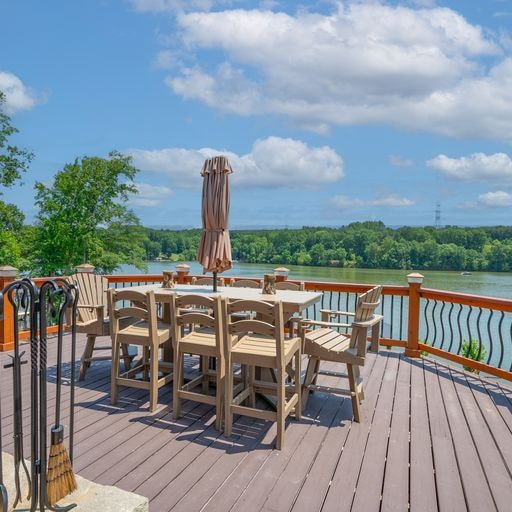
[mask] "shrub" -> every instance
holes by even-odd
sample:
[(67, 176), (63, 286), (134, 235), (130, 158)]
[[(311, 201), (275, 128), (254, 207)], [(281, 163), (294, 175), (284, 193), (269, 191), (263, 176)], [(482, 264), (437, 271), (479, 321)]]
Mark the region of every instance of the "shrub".
[[(461, 355), (475, 361), (483, 361), (486, 356), (486, 348), (482, 345), (475, 339), (471, 339), (471, 341), (465, 340), (463, 341), (461, 349)], [(473, 372), (479, 373), (479, 371), (473, 368), (464, 365), (464, 369), (468, 371)]]

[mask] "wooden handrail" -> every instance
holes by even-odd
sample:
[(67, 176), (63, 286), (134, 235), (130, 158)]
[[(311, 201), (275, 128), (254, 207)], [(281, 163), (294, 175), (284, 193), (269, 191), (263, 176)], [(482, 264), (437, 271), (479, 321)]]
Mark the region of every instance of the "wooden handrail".
[[(407, 340), (388, 338), (381, 338), (381, 345), (404, 348), (407, 355), (411, 357), (419, 357), (422, 351), (507, 380), (512, 381), (512, 372), (488, 364), (473, 360), (443, 349), (422, 343), (419, 337), (420, 299), (426, 299), (512, 313), (512, 299), (483, 296), (464, 293), (439, 290), (421, 287), (422, 275), (413, 274), (407, 277), (413, 277), (408, 286), (384, 285), (382, 294), (386, 296), (408, 297), (408, 327)], [(362, 293), (372, 288), (374, 284), (356, 283), (347, 283), (316, 281), (305, 281), (305, 290), (341, 293)], [(113, 274), (106, 276), (110, 283), (150, 283), (163, 281), (163, 274)], [(0, 351), (12, 349), (12, 341), (6, 340), (4, 336), (8, 336), (10, 331), (4, 329), (0, 334)], [(180, 283), (190, 282), (194, 278), (185, 271), (177, 276)], [(227, 283), (241, 279), (251, 279), (244, 277), (237, 276), (225, 278)], [(51, 278), (37, 278), (33, 280), (39, 285)], [(25, 338), (25, 333), (21, 332), (21, 338)], [(299, 279), (289, 281), (300, 283)]]
[(512, 312), (512, 299), (485, 296), (481, 296), (463, 293), (424, 288), (422, 288), (420, 292), (421, 298), (435, 300), (464, 305), (498, 310), (506, 312)]

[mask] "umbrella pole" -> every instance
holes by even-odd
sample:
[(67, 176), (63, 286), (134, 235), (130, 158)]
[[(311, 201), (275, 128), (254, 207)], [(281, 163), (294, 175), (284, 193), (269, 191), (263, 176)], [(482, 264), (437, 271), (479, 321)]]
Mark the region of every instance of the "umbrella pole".
[(217, 292), (217, 271), (213, 271), (213, 291), (216, 292)]

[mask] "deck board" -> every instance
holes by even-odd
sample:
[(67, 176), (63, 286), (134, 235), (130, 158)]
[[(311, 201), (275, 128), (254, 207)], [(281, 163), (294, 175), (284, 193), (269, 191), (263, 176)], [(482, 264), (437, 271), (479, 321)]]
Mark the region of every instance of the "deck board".
[[(258, 511), (329, 512), (379, 510), (443, 511), (472, 510), (508, 510), (512, 499), (512, 391), (507, 384), (463, 371), (433, 358), (410, 359), (395, 351), (383, 351), (377, 356), (370, 354), (363, 372), (366, 398), (362, 405), (363, 423), (353, 423), (350, 398), (312, 393), (301, 423), (288, 419), (283, 451), (272, 450), (276, 429), (273, 423), (235, 416), (232, 437), (226, 438), (214, 429), (214, 407), (184, 400), (182, 418), (172, 420), (172, 399), (169, 385), (160, 390), (157, 410), (149, 414), (148, 392), (137, 389), (121, 389), (118, 405), (110, 405), (110, 365), (108, 361), (93, 364), (84, 383), (78, 383), (76, 394), (75, 471), (102, 484), (114, 485), (149, 496), (152, 512), (189, 512)], [(11, 373), (2, 367), (7, 361), (7, 354), (0, 354), (0, 391), (3, 411), (2, 438), (4, 449), (12, 453), (12, 412)], [(29, 364), (22, 367), (24, 393), (25, 456), (29, 454)], [(48, 383), (49, 424), (55, 403), (55, 368), (50, 368)], [(67, 404), (62, 405), (62, 418), (66, 428), (70, 410)], [(55, 342), (49, 341), (49, 361), (55, 357)], [(80, 335), (78, 354), (86, 340)], [(69, 377), (69, 363), (63, 373)], [(70, 388), (64, 385), (64, 397)]]

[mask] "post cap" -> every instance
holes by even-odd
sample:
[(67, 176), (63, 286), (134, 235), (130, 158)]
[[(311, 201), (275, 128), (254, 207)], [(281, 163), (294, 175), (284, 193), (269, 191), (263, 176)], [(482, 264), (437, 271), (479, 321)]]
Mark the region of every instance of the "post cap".
[(274, 269), (274, 274), (279, 275), (286, 275), (288, 274), (290, 270), (288, 268), (284, 267), (279, 267)]
[(423, 281), (424, 277), (422, 274), (418, 273), (411, 273), (407, 275), (407, 279), (409, 284), (417, 283), (421, 284)]
[(87, 263), (82, 263), (84, 264), (77, 265), (76, 270), (79, 273), (94, 273), (95, 268), (96, 267), (91, 264)]
[(9, 265), (3, 265), (1, 266), (0, 267), (0, 277), (14, 277), (18, 274), (18, 269)]
[(190, 269), (190, 265), (186, 264), (180, 264), (176, 265), (176, 270), (179, 272), (188, 272)]

